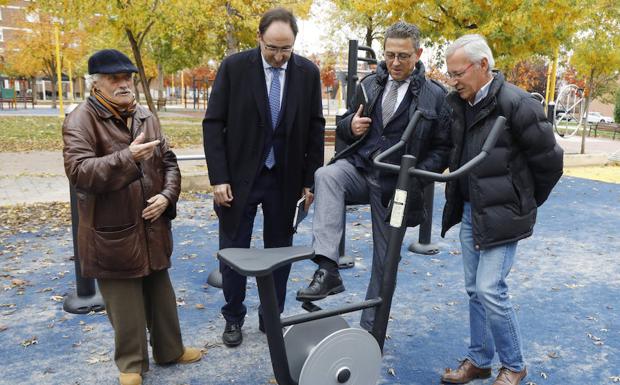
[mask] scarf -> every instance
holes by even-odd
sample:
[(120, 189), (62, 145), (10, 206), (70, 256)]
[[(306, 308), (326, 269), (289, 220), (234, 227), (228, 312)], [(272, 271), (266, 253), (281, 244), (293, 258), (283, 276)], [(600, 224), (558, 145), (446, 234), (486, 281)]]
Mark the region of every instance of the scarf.
[(132, 116), (136, 109), (137, 104), (135, 98), (132, 101), (129, 106), (123, 107), (118, 104), (113, 102), (104, 96), (100, 90), (93, 88), (92, 93), (99, 102), (104, 106), (116, 117), (124, 121), (128, 118)]

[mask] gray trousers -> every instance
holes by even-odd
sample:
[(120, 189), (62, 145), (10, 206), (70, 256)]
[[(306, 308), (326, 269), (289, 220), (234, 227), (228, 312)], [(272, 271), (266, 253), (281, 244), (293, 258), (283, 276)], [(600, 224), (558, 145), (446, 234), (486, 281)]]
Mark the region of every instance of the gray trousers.
[[(319, 168), (315, 173), (314, 196), (313, 239), (313, 247), (317, 255), (322, 255), (338, 263), (339, 254), (338, 249), (345, 226), (345, 219), (342, 214), (345, 209), (345, 202), (364, 203), (370, 203), (372, 224), (373, 246), (373, 255), (371, 276), (366, 295), (366, 299), (378, 297), (382, 280), (386, 258), (388, 234), (388, 225), (385, 221), (387, 209), (381, 202), (381, 189), (378, 182), (379, 171), (375, 170), (368, 173), (363, 173), (345, 159), (341, 159), (330, 165)], [(371, 330), (374, 320), (375, 308), (363, 309), (360, 326), (367, 330)]]
[(146, 277), (131, 279), (97, 279), (98, 285), (106, 307), (106, 312), (114, 330), (115, 344), (115, 351), (114, 358), (119, 371), (125, 373), (144, 373), (149, 369), (149, 363), (146, 330), (149, 329), (154, 361), (159, 364), (171, 363), (183, 355), (183, 346), (177, 311), (175, 294), (167, 270), (152, 273)]

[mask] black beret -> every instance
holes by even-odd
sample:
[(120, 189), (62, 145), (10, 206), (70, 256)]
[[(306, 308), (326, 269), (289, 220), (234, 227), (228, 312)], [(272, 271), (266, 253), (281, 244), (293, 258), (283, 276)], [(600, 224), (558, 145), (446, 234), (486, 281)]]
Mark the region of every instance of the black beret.
[(118, 50), (112, 49), (105, 49), (97, 52), (90, 57), (88, 61), (88, 70), (89, 74), (104, 74), (127, 73), (137, 73), (138, 70), (127, 56)]

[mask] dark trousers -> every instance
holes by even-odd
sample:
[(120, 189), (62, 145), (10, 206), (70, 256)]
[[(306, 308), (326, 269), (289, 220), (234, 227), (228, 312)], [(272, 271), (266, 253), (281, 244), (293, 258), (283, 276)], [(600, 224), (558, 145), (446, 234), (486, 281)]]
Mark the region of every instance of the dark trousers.
[[(252, 188), (239, 226), (234, 238), (227, 237), (221, 230), (219, 237), (220, 249), (229, 248), (249, 248), (258, 204), (261, 204), (264, 218), (263, 231), (264, 248), (283, 247), (290, 246), (292, 242), (292, 224), (285, 220), (282, 210), (283, 195), (275, 169), (269, 170), (263, 167)], [(221, 310), (222, 314), (227, 322), (242, 323), (247, 312), (246, 307), (243, 303), (246, 293), (247, 278), (239, 274), (224, 263), (220, 263), (220, 270), (222, 274), (223, 291), (226, 303)], [(273, 272), (280, 313), (284, 310), (287, 282), (291, 267), (289, 263)]]
[(98, 285), (106, 307), (106, 312), (114, 330), (115, 346), (114, 360), (120, 372), (131, 373), (143, 373), (148, 370), (149, 365), (146, 329), (150, 332), (150, 341), (155, 362), (159, 364), (164, 364), (173, 362), (183, 354), (183, 345), (179, 323), (175, 294), (167, 270), (153, 272), (146, 277), (130, 279), (97, 279)]

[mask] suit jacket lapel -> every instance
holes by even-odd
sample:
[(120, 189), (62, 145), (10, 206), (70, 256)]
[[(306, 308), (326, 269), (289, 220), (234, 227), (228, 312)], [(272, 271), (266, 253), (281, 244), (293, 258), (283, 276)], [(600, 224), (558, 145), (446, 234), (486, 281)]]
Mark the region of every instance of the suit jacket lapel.
[(300, 99), (301, 88), (298, 83), (302, 78), (301, 69), (295, 64), (295, 54), (293, 54), (289, 60), (286, 73), (285, 88), (281, 109), (279, 125), (285, 124), (286, 134), (288, 137), (293, 126), (293, 122), (296, 109)]
[(269, 110), (265, 76), (264, 70), (259, 48), (255, 48), (255, 55), (252, 55), (248, 64), (247, 73), (250, 74), (249, 78), (251, 83), (249, 85), (254, 96), (261, 120), (266, 127), (271, 127), (271, 118), (265, 112)]

